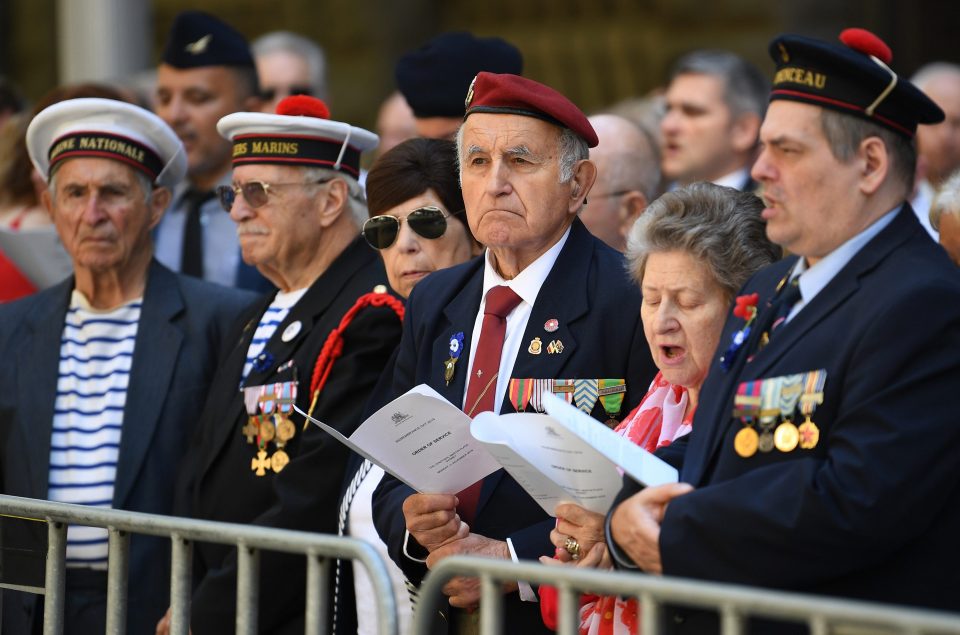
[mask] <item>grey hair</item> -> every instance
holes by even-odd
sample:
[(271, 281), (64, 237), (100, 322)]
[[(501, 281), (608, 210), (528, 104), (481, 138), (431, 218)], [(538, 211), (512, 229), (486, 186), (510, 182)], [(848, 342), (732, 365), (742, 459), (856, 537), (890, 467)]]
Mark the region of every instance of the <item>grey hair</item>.
[(335, 170), (323, 168), (314, 168), (303, 168), (304, 180), (308, 182), (315, 182), (333, 179), (340, 179), (346, 183), (348, 191), (347, 204), (349, 208), (351, 218), (358, 231), (368, 216), (366, 197), (362, 188), (356, 179), (351, 176)]
[(254, 40), (251, 46), (254, 56), (267, 55), (276, 52), (289, 52), (304, 59), (309, 70), (311, 87), (315, 90), (314, 96), (326, 100), (327, 96), (327, 69), (326, 56), (323, 48), (312, 40), (301, 35), (288, 31), (275, 31), (266, 34)]
[[(149, 203), (154, 191), (154, 183), (145, 174), (133, 169), (133, 173), (143, 195), (145, 202)], [(57, 171), (55, 168), (48, 178), (48, 191), (52, 199), (56, 201), (56, 175)]]
[(748, 113), (753, 113), (763, 119), (769, 100), (770, 84), (767, 78), (756, 66), (732, 52), (719, 50), (697, 50), (683, 56), (673, 66), (670, 73), (670, 81), (682, 74), (700, 74), (712, 76), (722, 79), (724, 86), (723, 97), (726, 105), (735, 117)]
[(821, 111), (821, 126), (833, 156), (842, 163), (847, 163), (853, 159), (863, 141), (870, 137), (879, 137), (884, 144), (891, 159), (891, 173), (902, 185), (904, 198), (913, 190), (917, 157), (916, 144), (914, 140), (875, 123), (853, 115), (824, 108)]
[(939, 231), (941, 217), (945, 214), (953, 215), (960, 222), (960, 170), (957, 170), (943, 183), (934, 198), (929, 211), (929, 218), (933, 228)]
[(960, 65), (948, 62), (940, 61), (929, 63), (918, 69), (911, 79), (911, 83), (921, 90), (925, 90), (925, 86), (933, 80), (946, 76), (960, 77)]
[(629, 234), (626, 254), (628, 271), (638, 284), (642, 284), (648, 257), (655, 252), (682, 251), (705, 264), (730, 301), (751, 275), (761, 268), (778, 260), (782, 255), (781, 249), (767, 238), (761, 214), (763, 207), (761, 200), (753, 194), (704, 182), (700, 182), (666, 193), (651, 203), (635, 223)]
[[(589, 159), (589, 148), (587, 142), (571, 130), (564, 127), (559, 127), (558, 147), (559, 183), (564, 184), (569, 182), (573, 178), (575, 165), (580, 161)], [(462, 160), (464, 125), (460, 125), (456, 135), (457, 159), (459, 178), (462, 184)]]

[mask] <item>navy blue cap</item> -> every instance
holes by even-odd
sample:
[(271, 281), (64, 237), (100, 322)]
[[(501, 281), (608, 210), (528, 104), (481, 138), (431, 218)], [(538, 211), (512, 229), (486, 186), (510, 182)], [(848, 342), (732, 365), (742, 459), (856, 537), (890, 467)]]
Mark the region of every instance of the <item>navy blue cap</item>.
[(482, 71), (522, 75), (523, 63), (522, 55), (516, 47), (500, 38), (478, 38), (468, 32), (449, 32), (435, 37), (419, 48), (404, 55), (397, 63), (395, 73), (397, 85), (417, 118), (442, 117), (461, 117), (465, 114), (464, 97), (475, 76)]
[(248, 42), (242, 34), (229, 25), (212, 15), (201, 11), (184, 11), (175, 16), (162, 56), (163, 63), (182, 69), (212, 66), (230, 66), (255, 68), (255, 64)]
[(833, 43), (797, 35), (780, 35), (770, 43), (769, 52), (777, 67), (770, 98), (803, 102), (849, 114), (871, 121), (909, 138), (914, 136), (918, 124), (935, 124), (944, 120), (944, 113), (932, 100), (906, 79), (898, 76), (889, 66), (892, 61), (892, 51), (879, 37), (863, 29), (847, 29), (840, 34), (840, 42)]

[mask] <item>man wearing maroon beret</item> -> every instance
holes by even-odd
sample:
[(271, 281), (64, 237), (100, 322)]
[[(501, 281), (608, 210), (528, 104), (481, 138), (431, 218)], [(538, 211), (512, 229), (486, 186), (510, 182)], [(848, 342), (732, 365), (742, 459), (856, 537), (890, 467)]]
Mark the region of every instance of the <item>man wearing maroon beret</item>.
[[(960, 575), (960, 473), (955, 465), (960, 432), (953, 400), (960, 376), (960, 278), (942, 250), (931, 241), (906, 201), (911, 192), (916, 160), (914, 137), (918, 125), (942, 122), (944, 113), (925, 95), (890, 68), (892, 53), (878, 37), (858, 29), (849, 29), (837, 44), (794, 35), (778, 36), (769, 47), (777, 66), (769, 108), (760, 133), (762, 150), (751, 174), (761, 184), (768, 237), (796, 255), (759, 271), (746, 285), (737, 304), (753, 306), (756, 312), (730, 314), (687, 441), (670, 446), (673, 452), (686, 447), (679, 484), (642, 489), (630, 480), (607, 519), (607, 545), (621, 568), (883, 602), (956, 610)], [(670, 614), (662, 632), (707, 633), (718, 630), (717, 616), (677, 610)], [(768, 625), (766, 632), (792, 632), (783, 625)]]
[[(480, 73), (468, 91), (466, 116), (458, 134), (460, 172), (468, 223), (478, 240), (487, 247), (485, 254), (467, 263), (435, 273), (419, 283), (410, 297), (391, 391), (393, 397), (425, 382), (472, 416), (481, 411), (514, 412), (518, 405), (510, 396), (512, 380), (536, 379), (543, 388), (558, 390), (563, 378), (581, 386), (584, 379), (621, 384), (622, 410), (602, 396), (582, 407), (602, 421), (620, 417), (643, 396), (655, 372), (642, 331), (639, 291), (626, 277), (622, 256), (591, 235), (576, 217), (595, 181), (596, 169), (588, 159), (588, 148), (597, 144), (597, 136), (582, 112), (564, 96), (539, 83), (513, 75)], [(458, 553), (527, 561), (555, 553), (548, 537), (554, 521), (502, 469), (464, 492), (418, 494), (387, 475), (374, 495), (374, 521), (392, 556), (412, 581), (417, 582), (441, 559)], [(469, 632), (479, 613), (462, 611), (479, 605), (479, 581), (459, 577), (445, 587), (452, 608), (433, 624), (438, 632)], [(527, 585), (517, 583), (505, 591), (505, 624), (511, 632), (535, 633), (544, 631), (535, 595)]]

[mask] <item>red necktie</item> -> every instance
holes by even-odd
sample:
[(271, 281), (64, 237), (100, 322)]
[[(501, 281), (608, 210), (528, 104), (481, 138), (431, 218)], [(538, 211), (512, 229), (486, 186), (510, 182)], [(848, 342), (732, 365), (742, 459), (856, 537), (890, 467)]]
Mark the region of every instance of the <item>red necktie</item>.
[[(480, 335), (472, 366), (464, 409), (467, 414), (472, 417), (481, 412), (494, 410), (498, 375), (506, 328), (506, 317), (522, 300), (511, 288), (504, 286), (497, 286), (490, 289), (487, 293)], [(458, 493), (460, 517), (467, 522), (472, 523), (479, 499), (482, 480)]]

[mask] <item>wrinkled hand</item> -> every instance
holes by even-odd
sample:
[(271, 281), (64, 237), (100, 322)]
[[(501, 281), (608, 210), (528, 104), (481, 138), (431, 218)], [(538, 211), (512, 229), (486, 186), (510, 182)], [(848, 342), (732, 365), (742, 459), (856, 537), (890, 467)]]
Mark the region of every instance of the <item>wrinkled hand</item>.
[(465, 538), (469, 533), (469, 527), (463, 523), (456, 512), (457, 499), (455, 495), (441, 494), (418, 494), (407, 497), (402, 506), (407, 530), (419, 544), (431, 552), (449, 541)]
[[(155, 631), (155, 635), (169, 635), (172, 615), (172, 608), (169, 607), (167, 611), (157, 624)], [(187, 631), (192, 633), (192, 629)]]
[(612, 569), (612, 562), (605, 544), (606, 543), (598, 542), (579, 560), (575, 562), (571, 561), (563, 561), (557, 558), (548, 556), (541, 556), (538, 560), (543, 564), (549, 566), (574, 566), (578, 568), (587, 568)]
[(555, 512), (557, 519), (557, 525), (551, 532), (550, 537), (551, 541), (557, 549), (556, 556), (560, 561), (567, 562), (573, 559), (564, 547), (567, 538), (572, 537), (579, 543), (581, 550), (581, 556), (585, 556), (596, 544), (605, 542), (604, 531), (604, 516), (585, 509), (573, 503), (561, 503), (556, 506)]
[(624, 550), (634, 563), (647, 573), (662, 574), (662, 565), (659, 547), (660, 526), (669, 502), (675, 498), (693, 491), (694, 487), (685, 483), (673, 483), (665, 485), (646, 488), (622, 502), (614, 511), (611, 521), (611, 532), (613, 539), (620, 548)]
[[(466, 555), (511, 560), (509, 548), (506, 542), (492, 539), (476, 534), (470, 533), (466, 537), (451, 541), (431, 552), (427, 559), (427, 566), (432, 569), (443, 558), (454, 555)], [(459, 608), (471, 610), (478, 606), (481, 594), (480, 578), (470, 577), (454, 577), (443, 588), (443, 593), (448, 596), (450, 605)], [(517, 587), (517, 582), (503, 584), (504, 593), (515, 591)]]

